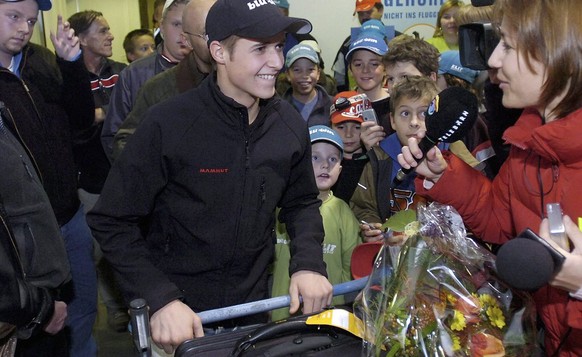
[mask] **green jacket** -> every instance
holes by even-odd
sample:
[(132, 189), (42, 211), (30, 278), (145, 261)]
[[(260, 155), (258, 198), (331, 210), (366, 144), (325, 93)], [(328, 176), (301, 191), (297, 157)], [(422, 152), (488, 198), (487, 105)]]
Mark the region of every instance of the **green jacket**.
[[(329, 198), (322, 202), (320, 209), (324, 227), (325, 235), (323, 243), (323, 259), (325, 263), (329, 281), (334, 285), (352, 280), (351, 271), (351, 255), (355, 246), (361, 242), (359, 235), (359, 224), (348, 205), (342, 200), (330, 194)], [(288, 295), (290, 282), (289, 269), (290, 252), (289, 247), (290, 240), (284, 224), (277, 222), (276, 229), (277, 244), (275, 246), (275, 261), (273, 267), (273, 279), (272, 296), (279, 296)], [(273, 310), (272, 315), (273, 322), (289, 316), (288, 308)], [(337, 306), (344, 303), (343, 297), (339, 296), (333, 299), (333, 304)]]

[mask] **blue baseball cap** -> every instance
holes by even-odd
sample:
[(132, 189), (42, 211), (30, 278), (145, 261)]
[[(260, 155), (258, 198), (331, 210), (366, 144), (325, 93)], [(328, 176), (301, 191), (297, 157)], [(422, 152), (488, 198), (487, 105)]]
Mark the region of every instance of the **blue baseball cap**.
[(385, 26), (380, 20), (374, 19), (369, 19), (362, 24), (360, 29), (361, 33), (376, 33), (380, 35), (381, 36), (385, 36)]
[(451, 50), (453, 51), (447, 51), (442, 53), (439, 60), (439, 67), (438, 74), (442, 74), (447, 73), (464, 80), (472, 84), (479, 74), (479, 72), (466, 67), (463, 67), (460, 61), (460, 56), (459, 51)]
[(286, 0), (274, 0), (275, 3), (278, 7), (286, 9), (289, 9), (289, 2)]
[(294, 62), (301, 58), (305, 58), (316, 64), (319, 64), (319, 57), (317, 53), (311, 46), (304, 44), (300, 43), (300, 44), (294, 46), (288, 51), (286, 56), (285, 65), (287, 68), (291, 67)]
[(311, 144), (322, 141), (330, 143), (337, 147), (343, 156), (344, 147), (343, 142), (341, 138), (337, 132), (329, 127), (324, 125), (317, 125), (309, 127), (309, 131)]
[(375, 32), (362, 32), (358, 37), (358, 38), (351, 42), (348, 53), (347, 53), (346, 57), (349, 62), (351, 56), (355, 51), (364, 49), (372, 52), (380, 56), (382, 56), (388, 52), (388, 47), (385, 41), (384, 36), (379, 34)]

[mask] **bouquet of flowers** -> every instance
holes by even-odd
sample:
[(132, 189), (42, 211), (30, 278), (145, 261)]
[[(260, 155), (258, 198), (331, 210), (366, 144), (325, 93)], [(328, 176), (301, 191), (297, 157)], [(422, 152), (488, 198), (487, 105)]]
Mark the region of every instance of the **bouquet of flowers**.
[(488, 356), (530, 356), (535, 347), (535, 312), (533, 303), (527, 294), (512, 290), (495, 275), (495, 256), (466, 236), (466, 231), (459, 215), (452, 207), (434, 203), (429, 206), (418, 208), (418, 232), (412, 232), (403, 245), (396, 260), (386, 245), (376, 260), (367, 286), (358, 297), (354, 308), (363, 321), (365, 340), (364, 351), (367, 356)]

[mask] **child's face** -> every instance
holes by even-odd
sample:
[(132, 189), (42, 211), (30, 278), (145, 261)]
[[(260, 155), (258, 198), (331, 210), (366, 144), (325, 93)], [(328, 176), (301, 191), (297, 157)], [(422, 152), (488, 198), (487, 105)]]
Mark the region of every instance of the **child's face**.
[(293, 89), (294, 94), (305, 96), (309, 95), (314, 91), (320, 75), (320, 71), (318, 65), (305, 58), (300, 58), (293, 63), (291, 67), (287, 69), (287, 75)]
[(312, 164), (317, 186), (320, 191), (328, 191), (336, 182), (341, 171), (341, 154), (339, 149), (332, 144), (325, 142), (317, 142), (312, 145)]
[(413, 63), (409, 62), (397, 62), (393, 65), (389, 65), (386, 67), (387, 81), (387, 88), (389, 93), (391, 92), (393, 87), (400, 82), (405, 79), (409, 76), (423, 76), (423, 74), (415, 67)]
[(242, 38), (238, 39), (230, 52), (223, 47), (223, 65), (218, 65), (218, 84), (223, 93), (243, 105), (250, 107), (259, 99), (269, 99), (275, 94), (275, 83), (277, 76), (283, 65), (283, 56), (284, 32), (271, 38), (259, 41)]
[(402, 97), (398, 103), (392, 103), (395, 105), (394, 114), (390, 114), (391, 124), (392, 128), (396, 131), (397, 137), (402, 145), (408, 145), (408, 139), (415, 136), (418, 140), (418, 133), (426, 130), (425, 121), (425, 113), (430, 103), (430, 99), (413, 99), (406, 97)]
[(336, 124), (332, 124), (332, 128), (338, 133), (342, 140), (344, 144), (344, 154), (347, 158), (351, 158), (351, 155), (362, 151), (360, 136), (361, 132), (361, 123), (354, 121), (346, 121)]
[(126, 55), (132, 61), (145, 57), (154, 52), (156, 48), (154, 38), (149, 35), (142, 35), (133, 39), (134, 50)]
[(362, 92), (373, 91), (383, 86), (385, 75), (385, 69), (382, 63), (382, 57), (368, 50), (357, 50), (352, 55), (350, 63), (350, 68), (356, 81), (358, 87)]

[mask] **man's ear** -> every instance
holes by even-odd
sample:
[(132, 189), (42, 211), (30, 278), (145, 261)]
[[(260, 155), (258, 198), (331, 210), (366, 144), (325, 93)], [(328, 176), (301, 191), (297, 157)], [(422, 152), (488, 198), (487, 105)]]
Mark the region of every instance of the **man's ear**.
[(225, 62), (225, 54), (226, 50), (222, 44), (218, 41), (212, 41), (209, 47), (209, 50), (212, 57), (216, 62), (218, 64), (224, 64)]
[(430, 79), (436, 82), (438, 78), (438, 77), (437, 73), (433, 72), (431, 72), (431, 74), (429, 76)]
[(81, 34), (82, 35), (77, 35), (77, 36), (79, 39), (79, 45), (83, 47), (86, 47), (87, 44), (85, 40), (85, 36)]

